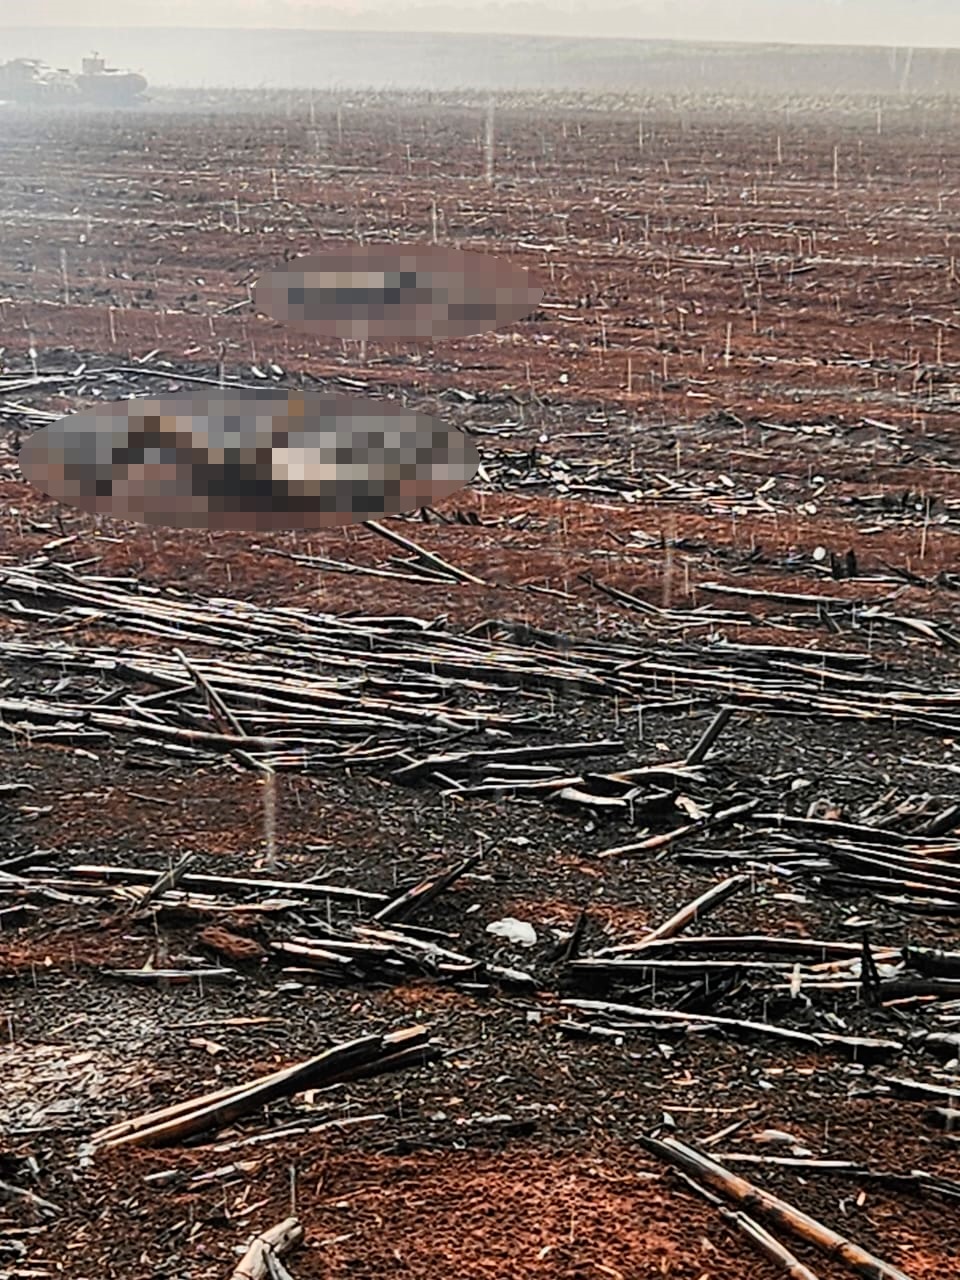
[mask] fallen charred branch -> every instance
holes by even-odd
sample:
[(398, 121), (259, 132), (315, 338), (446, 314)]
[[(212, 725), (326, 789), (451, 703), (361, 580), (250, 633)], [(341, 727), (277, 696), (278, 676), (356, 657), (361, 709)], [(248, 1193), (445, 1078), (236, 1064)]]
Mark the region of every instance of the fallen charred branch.
[(427, 1043), (422, 1044), (412, 1043), (391, 1052), (386, 1052), (381, 1058), (356, 1064), (341, 1071), (331, 1083), (355, 1082), (422, 1066), (434, 1061), (442, 1056), (440, 1049)]
[(734, 714), (734, 707), (725, 706), (719, 711), (702, 736), (689, 752), (684, 762), (685, 766), (697, 766), (705, 760), (710, 750)]
[(960, 916), (960, 891), (948, 892), (941, 887), (917, 878), (904, 878), (836, 872), (818, 874), (817, 878), (822, 887), (829, 889), (850, 890), (855, 894), (870, 892), (880, 901), (887, 901), (904, 909), (932, 915)]
[(813, 1048), (821, 1048), (822, 1042), (818, 1036), (769, 1023), (660, 1009), (581, 999), (566, 999), (561, 1002), (563, 1006), (590, 1012), (610, 1014), (638, 1022), (649, 1022), (685, 1024), (698, 1026), (709, 1025), (721, 1029), (727, 1029), (749, 1036), (756, 1035), (785, 1040)]
[(450, 575), (432, 574), (428, 577), (424, 572), (405, 572), (395, 569), (388, 569), (357, 564), (324, 557), (296, 554), (274, 548), (258, 547), (260, 554), (276, 556), (323, 571), (355, 575), (402, 580), (422, 584), (426, 581), (443, 581), (453, 584), (459, 580)]
[(104, 976), (117, 978), (140, 985), (162, 985), (181, 986), (196, 982), (201, 985), (205, 982), (225, 984), (237, 982), (239, 976), (234, 969), (223, 967), (191, 968), (101, 969)]
[(713, 626), (719, 623), (730, 623), (736, 625), (752, 625), (755, 621), (750, 613), (720, 610), (705, 606), (684, 610), (663, 608), (632, 594), (599, 582), (592, 574), (584, 572), (577, 575), (578, 579), (613, 601), (639, 613), (665, 628), (678, 627), (685, 629), (695, 625)]
[(465, 970), (477, 966), (480, 962), (471, 957), (440, 946), (433, 937), (421, 938), (402, 931), (397, 927), (367, 924), (357, 924), (352, 931), (357, 938), (368, 938), (400, 948), (408, 948), (412, 951), (422, 953), (430, 962), (445, 961), (455, 966), (462, 966)]
[(373, 916), (373, 921), (381, 923), (389, 921), (407, 920), (450, 887), (460, 878), (474, 868), (482, 859), (482, 853), (477, 853), (465, 859), (455, 867), (444, 873), (432, 877), (428, 877), (379, 909)]
[(392, 954), (389, 949), (368, 945), (365, 952), (358, 952), (356, 944), (352, 944), (348, 952), (340, 949), (344, 944), (321, 945), (290, 940), (272, 942), (269, 947), (273, 957), (282, 963), (317, 970), (338, 978), (361, 978), (366, 975), (381, 973), (391, 960)]
[[(626, 815), (634, 810), (635, 793), (629, 793), (625, 796), (613, 796), (598, 794), (583, 789), (574, 783), (569, 783), (553, 791), (552, 798), (555, 804), (590, 809), (596, 812), (608, 814), (615, 813)], [(640, 795), (638, 789), (636, 795)]]
[(776, 1264), (792, 1280), (818, 1280), (817, 1275), (798, 1259), (765, 1228), (742, 1210), (730, 1210), (722, 1200), (681, 1169), (677, 1169), (678, 1176), (698, 1195), (712, 1205), (726, 1222), (747, 1237), (763, 1255)]
[[(672, 785), (706, 782), (701, 770), (682, 761), (659, 765), (642, 766), (632, 769), (596, 776), (605, 782), (617, 783), (631, 786), (643, 782), (651, 782)], [(584, 779), (591, 782), (595, 776), (587, 774)]]
[(908, 856), (904, 853), (865, 851), (841, 841), (830, 841), (829, 846), (829, 855), (832, 861), (844, 867), (861, 868), (872, 874), (889, 875), (891, 879), (915, 877), (919, 881), (952, 894), (960, 892), (960, 866), (933, 856)]
[(960, 1059), (960, 1033), (951, 1034), (931, 1032), (923, 1035), (919, 1042), (919, 1047), (937, 1057), (947, 1062)]
[[(368, 1115), (354, 1116), (344, 1116), (314, 1124), (305, 1124), (299, 1123), (283, 1125), (273, 1129), (239, 1138), (216, 1143), (210, 1146), (210, 1151), (217, 1154), (249, 1147), (260, 1147), (287, 1138), (337, 1130), (344, 1133), (357, 1126), (381, 1122), (388, 1118), (385, 1113), (373, 1113)], [(206, 1175), (205, 1180), (209, 1180), (210, 1175)]]
[(530, 762), (619, 754), (623, 751), (623, 744), (616, 741), (602, 740), (595, 742), (559, 743), (547, 745), (484, 750), (480, 749), (439, 754), (414, 762), (393, 771), (391, 776), (396, 782), (411, 783), (437, 770), (447, 773), (468, 771), (475, 766), (507, 762)]
[(588, 977), (601, 976), (611, 980), (631, 981), (644, 978), (657, 979), (662, 978), (683, 981), (706, 975), (724, 975), (736, 970), (746, 973), (753, 972), (765, 974), (789, 973), (792, 967), (789, 963), (739, 959), (730, 961), (710, 960), (682, 960), (654, 959), (642, 954), (611, 957), (588, 957), (571, 962), (569, 969), (572, 974)]
[(560, 942), (554, 950), (552, 959), (567, 964), (577, 959), (581, 948), (584, 935), (589, 919), (589, 913), (582, 908), (577, 915), (574, 927), (567, 938)]
[[(445, 796), (491, 796), (499, 798), (506, 795), (519, 796), (556, 795), (582, 781), (581, 775), (573, 775), (523, 781), (512, 778), (500, 778), (492, 779), (473, 785), (456, 785), (445, 789), (441, 794)], [(438, 781), (442, 781), (441, 775), (433, 774)]]
[(934, 978), (917, 978), (907, 976), (879, 983), (876, 988), (877, 996), (881, 1002), (897, 1000), (913, 997), (930, 997), (949, 1001), (960, 1000), (960, 979)]
[[(778, 937), (759, 934), (746, 935), (703, 935), (683, 937), (671, 936), (645, 939), (640, 942), (605, 948), (593, 954), (596, 958), (622, 955), (641, 950), (653, 956), (676, 952), (681, 954), (696, 953), (756, 952), (780, 954), (809, 959), (813, 962), (832, 960), (856, 960), (861, 954), (861, 944), (857, 943), (797, 937)], [(895, 961), (903, 953), (896, 947), (874, 947), (875, 959), (887, 962)]]
[(960, 801), (950, 805), (928, 821), (921, 829), (920, 834), (926, 837), (931, 837), (950, 834), (960, 828)]
[(960, 1199), (960, 1183), (919, 1169), (901, 1173), (867, 1168), (853, 1161), (765, 1155), (741, 1152), (719, 1152), (715, 1158), (725, 1164), (763, 1165), (797, 1171), (804, 1174), (821, 1172), (830, 1175), (844, 1176), (906, 1192), (923, 1195), (932, 1193), (954, 1201)]
[(903, 1050), (903, 1044), (897, 1041), (820, 1032), (812, 1034), (769, 1023), (714, 1015), (691, 1010), (663, 1009), (584, 999), (563, 999), (562, 1006), (612, 1016), (625, 1026), (647, 1023), (663, 1028), (673, 1025), (696, 1031), (712, 1028), (751, 1038), (757, 1036), (783, 1040), (816, 1049), (829, 1048), (854, 1062), (885, 1061)]
[(730, 877), (713, 886), (645, 936), (640, 942), (602, 949), (595, 957), (619, 955), (648, 948), (655, 943), (671, 939), (737, 893), (751, 881), (751, 876), (739, 874)]
[(685, 837), (695, 832), (703, 830), (705, 824), (702, 819), (694, 822), (681, 825), (668, 832), (648, 836), (641, 840), (603, 850), (593, 855), (598, 858), (609, 858), (629, 856), (636, 854), (653, 852), (671, 847)]
[(55, 860), (59, 854), (54, 850), (34, 850), (27, 853), (23, 853), (0, 861), (0, 875), (17, 872), (22, 869), (35, 866)]
[(422, 940), (395, 930), (356, 925), (348, 937), (323, 928), (319, 938), (299, 937), (269, 944), (275, 959), (296, 966), (285, 971), (299, 974), (313, 971), (337, 980), (367, 978), (393, 984), (403, 977), (426, 978), (433, 981), (456, 985), (491, 985), (524, 992), (536, 990), (539, 983), (534, 975), (502, 966), (439, 946), (436, 942)]
[[(946, 899), (930, 893), (919, 893), (910, 891), (907, 886), (900, 885), (886, 886), (879, 882), (875, 882), (870, 886), (870, 890), (877, 901), (887, 904), (907, 913), (938, 919), (952, 919), (960, 914), (960, 899)], [(860, 878), (838, 876), (823, 880), (824, 887), (849, 888)], [(900, 896), (887, 891), (891, 887), (904, 889)]]
[(911, 1280), (907, 1275), (795, 1207), (724, 1168), (719, 1162), (672, 1137), (658, 1138), (651, 1136), (641, 1139), (647, 1149), (670, 1164), (697, 1178), (701, 1178), (713, 1189), (726, 1198), (771, 1221), (791, 1234), (818, 1248), (829, 1257), (841, 1260), (865, 1280)]
[(573, 1039), (594, 1039), (622, 1043), (624, 1036), (624, 1028), (614, 1025), (593, 1024), (578, 1021), (572, 1018), (568, 1018), (556, 1024), (559, 1031)]
[(54, 1216), (63, 1212), (62, 1207), (48, 1200), (27, 1188), (22, 1188), (6, 1181), (0, 1181), (0, 1199), (13, 1199), (29, 1205), (45, 1216)]
[(490, 585), (483, 580), (450, 564), (434, 554), (427, 551), (403, 536), (373, 520), (365, 520), (362, 525), (412, 554), (429, 568), (443, 577), (449, 580), (483, 586)]
[(755, 820), (759, 823), (770, 823), (773, 830), (778, 831), (782, 829), (799, 829), (827, 837), (866, 840), (879, 845), (902, 846), (908, 842), (908, 838), (900, 833), (868, 825), (851, 823), (837, 820), (800, 816), (774, 812), (760, 812), (755, 815)]
[(179, 884), (195, 859), (195, 855), (187, 853), (179, 861), (157, 877), (153, 884), (148, 887), (140, 899), (137, 908), (141, 912), (146, 910), (149, 906)]
[(382, 1068), (390, 1069), (397, 1056), (415, 1050), (421, 1055), (418, 1060), (427, 1061), (438, 1052), (429, 1043), (429, 1033), (421, 1026), (398, 1032), (364, 1037), (335, 1047), (307, 1061), (256, 1080), (219, 1091), (100, 1130), (90, 1138), (93, 1145), (108, 1148), (130, 1145), (155, 1147), (179, 1143), (196, 1135), (216, 1130), (272, 1102), (312, 1088), (323, 1087), (354, 1076), (361, 1069), (375, 1075)]
[(279, 917), (297, 910), (303, 910), (303, 900), (295, 898), (270, 898), (254, 903), (236, 903), (211, 895), (172, 892), (155, 905), (158, 920), (169, 923), (200, 923), (209, 918), (219, 919), (228, 918), (238, 922), (267, 920), (273, 917)]
[(932, 947), (910, 947), (904, 947), (904, 959), (909, 968), (933, 978), (960, 978), (960, 951), (939, 951)]
[[(698, 1015), (711, 1013), (715, 1007), (725, 1002), (735, 1000), (741, 993), (746, 994), (749, 989), (742, 968), (733, 965), (728, 972), (719, 974), (709, 973), (702, 975), (673, 1002), (673, 1009), (678, 1012)], [(651, 996), (655, 988), (651, 986)]]
[(953, 1106), (960, 1107), (960, 1087), (952, 1087), (905, 1078), (884, 1076), (881, 1081), (897, 1096), (913, 1101), (935, 1101), (939, 1103), (949, 1103)]
[[(185, 890), (195, 889), (203, 893), (218, 893), (230, 896), (241, 896), (254, 893), (265, 894), (277, 894), (304, 899), (336, 899), (380, 905), (388, 901), (383, 894), (308, 881), (291, 881), (210, 875), (198, 873), (185, 873), (179, 882)], [(155, 873), (141, 868), (95, 864), (81, 864), (68, 867), (68, 874), (84, 880), (133, 885), (156, 882)]]
[(277, 1261), (295, 1248), (303, 1239), (303, 1229), (296, 1217), (291, 1216), (257, 1236), (231, 1274), (230, 1280), (286, 1280), (289, 1274)]
[(196, 683), (204, 698), (208, 711), (221, 733), (230, 734), (244, 738), (249, 736), (235, 715), (229, 709), (221, 696), (202, 673), (178, 647), (172, 651)]
[(742, 803), (738, 803), (718, 811), (706, 813), (690, 822), (663, 833), (650, 835), (641, 840), (603, 850), (592, 856), (603, 859), (653, 852), (672, 847), (688, 836), (700, 832), (719, 830), (752, 812), (760, 801), (753, 799)]
[[(853, 598), (817, 593), (799, 593), (749, 588), (714, 582), (700, 582), (697, 589), (712, 593), (771, 601), (779, 603), (825, 605), (831, 605), (850, 610), (863, 608), (868, 602), (862, 598)], [(879, 598), (891, 598), (887, 595)]]

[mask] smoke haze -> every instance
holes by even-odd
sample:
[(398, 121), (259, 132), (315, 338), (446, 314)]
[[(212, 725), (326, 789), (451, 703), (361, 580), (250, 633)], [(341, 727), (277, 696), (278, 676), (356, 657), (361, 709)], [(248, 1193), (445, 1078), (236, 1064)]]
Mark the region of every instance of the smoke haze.
[[(785, 43), (898, 45), (920, 47), (960, 47), (960, 8), (955, 0), (733, 0), (725, 5), (713, 0), (633, 0), (592, 5), (581, 0), (500, 0), (462, 0), (446, 4), (422, 0), (222, 0), (164, 0), (161, 5), (140, 0), (34, 0), (28, 8), (32, 25), (46, 27), (189, 27), (386, 30), (619, 38)], [(13, 27), (24, 12), (10, 6), (0, 26)]]

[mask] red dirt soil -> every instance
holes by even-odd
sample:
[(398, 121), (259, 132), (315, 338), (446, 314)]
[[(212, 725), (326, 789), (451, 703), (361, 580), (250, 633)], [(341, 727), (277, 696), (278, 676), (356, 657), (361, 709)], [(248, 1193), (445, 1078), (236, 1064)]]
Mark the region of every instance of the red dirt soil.
[[(5, 117), (0, 195), (0, 318), (7, 371), (29, 376), (31, 341), (42, 372), (90, 367), (75, 386), (0, 391), (11, 446), (30, 407), (61, 413), (113, 395), (185, 389), (184, 374), (255, 382), (252, 364), (286, 387), (348, 376), (474, 431), (489, 475), (438, 509), (473, 513), (481, 523), (403, 523), (406, 536), (492, 585), (450, 585), (320, 571), (289, 556), (328, 557), (383, 570), (395, 549), (365, 528), (251, 536), (146, 529), (65, 509), (24, 485), (10, 451), (0, 479), (0, 569), (48, 556), (98, 574), (271, 606), (447, 619), (452, 630), (503, 617), (580, 637), (627, 635), (656, 651), (662, 622), (599, 593), (581, 573), (663, 609), (724, 608), (749, 616), (713, 629), (733, 642), (865, 650), (920, 683), (957, 678), (957, 651), (941, 636), (842, 622), (838, 635), (791, 605), (703, 591), (703, 583), (869, 601), (960, 633), (960, 357), (956, 323), (957, 137), (937, 103), (890, 104), (879, 133), (873, 109), (660, 109), (646, 113), (641, 149), (635, 112), (498, 111), (496, 182), (483, 183), (482, 110), (357, 104), (343, 108), (342, 140), (313, 155), (305, 103), (286, 117), (144, 113)], [(49, 1218), (26, 1202), (0, 1195), (1, 1274), (98, 1280), (225, 1280), (252, 1236), (295, 1211), (306, 1229), (304, 1246), (285, 1260), (296, 1280), (384, 1277), (576, 1280), (773, 1280), (780, 1272), (641, 1146), (641, 1136), (667, 1120), (693, 1146), (742, 1119), (715, 1152), (768, 1153), (756, 1134), (783, 1129), (818, 1159), (849, 1159), (874, 1171), (959, 1175), (957, 1137), (927, 1124), (928, 1105), (887, 1096), (881, 1076), (930, 1072), (929, 1061), (865, 1068), (779, 1043), (641, 1034), (618, 1043), (564, 1037), (557, 982), (533, 996), (474, 994), (429, 982), (290, 985), (270, 961), (238, 961), (239, 986), (132, 987), (102, 971), (203, 952), (202, 930), (212, 924), (268, 942), (271, 925), (225, 916), (131, 922), (113, 899), (51, 903), (0, 938), (0, 1181), (29, 1187), (61, 1208)], [(434, 903), (418, 922), (549, 977), (548, 949), (588, 909), (586, 951), (641, 937), (717, 879), (672, 848), (652, 859), (597, 861), (592, 855), (628, 834), (521, 798), (444, 804), (435, 793), (335, 773), (277, 778), (277, 875), (316, 876), (387, 894), (488, 845), (486, 862)], [(34, 788), (2, 799), (0, 856), (53, 849), (63, 861), (163, 866), (200, 849), (205, 872), (263, 874), (264, 820), (260, 785), (231, 765), (134, 771), (112, 745), (88, 751), (1, 740), (2, 777)], [(429, 240), (435, 204), (441, 242), (490, 251), (529, 268), (546, 287), (543, 311), (507, 331), (439, 344), (371, 343), (367, 354), (289, 332), (247, 306), (247, 286), (268, 264), (358, 236)], [(850, 820), (886, 791), (955, 800), (955, 777), (908, 769), (903, 755), (956, 762), (952, 740), (888, 726), (756, 716), (722, 746), (732, 782), (777, 804), (798, 778)], [(349, 1037), (423, 1022), (450, 1052), (434, 1065), (277, 1104), (194, 1147), (82, 1155), (97, 1127), (295, 1062)], [(746, 1165), (740, 1171), (920, 1280), (960, 1275), (958, 1201), (829, 1172)], [(957, 947), (958, 919), (917, 917), (864, 895), (839, 900), (767, 870), (697, 931), (857, 939), (852, 917), (870, 917), (876, 944)], [(77, 619), (65, 630), (4, 612), (0, 638), (169, 649), (168, 641)], [(870, 1011), (848, 992), (825, 1005), (863, 1033), (901, 1036), (936, 1023), (939, 1004)], [(662, 712), (632, 749), (639, 763), (680, 758), (705, 726)], [(371, 1115), (383, 1118), (219, 1153), (218, 1145), (278, 1126)], [(541, 939), (533, 957), (493, 947), (483, 925), (506, 915), (533, 922)], [(572, 737), (613, 733), (612, 710), (586, 702), (565, 714)], [(785, 1240), (822, 1280), (850, 1275), (839, 1262)], [(834, 580), (818, 550), (857, 553), (858, 577)], [(685, 616), (670, 637), (701, 644), (705, 628)], [(184, 1181), (234, 1161), (250, 1162), (226, 1180)], [(11, 666), (4, 674), (31, 687), (42, 675)], [(166, 1186), (143, 1178), (164, 1170), (184, 1176)], [(541, 471), (518, 461), (538, 447)]]

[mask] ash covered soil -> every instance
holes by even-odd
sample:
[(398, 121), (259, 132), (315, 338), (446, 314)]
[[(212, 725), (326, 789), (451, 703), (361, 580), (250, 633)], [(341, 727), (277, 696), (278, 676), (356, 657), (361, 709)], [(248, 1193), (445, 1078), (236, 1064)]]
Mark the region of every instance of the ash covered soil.
[[(905, 965), (902, 951), (960, 951), (960, 433), (957, 426), (955, 115), (951, 102), (811, 104), (505, 103), (497, 109), (495, 177), (485, 181), (483, 105), (355, 97), (243, 111), (7, 115), (0, 192), (1, 423), (0, 586), (0, 925), (0, 1275), (226, 1278), (254, 1235), (294, 1213), (305, 1239), (284, 1261), (294, 1277), (772, 1278), (782, 1273), (641, 1142), (654, 1130), (703, 1150), (918, 1280), (960, 1272), (956, 1106), (957, 1064), (934, 1040), (960, 1031), (957, 977)], [(17, 442), (55, 415), (121, 396), (188, 389), (192, 380), (348, 390), (440, 414), (476, 437), (485, 473), (454, 500), (383, 524), (481, 582), (437, 581), (370, 528), (244, 535), (146, 529), (62, 507), (22, 483)], [(439, 344), (383, 344), (362, 353), (287, 332), (253, 310), (246, 287), (266, 265), (344, 238), (430, 239), (436, 215), (439, 241), (508, 255), (542, 279), (545, 307), (509, 331)], [(424, 1066), (284, 1097), (184, 1144), (90, 1149), (100, 1128), (295, 1064), (353, 1037), (423, 1025), (440, 1053)], [(396, 929), (476, 962), (467, 975), (428, 965), (332, 970), (277, 946), (354, 937), (386, 901), (477, 854), (465, 873)], [(657, 961), (709, 960), (725, 967), (591, 973), (573, 962), (642, 938), (712, 886), (742, 872), (731, 896), (682, 930)], [(536, 766), (567, 789), (524, 791), (491, 759), (441, 764), (404, 784), (392, 773), (432, 754), (509, 748), (547, 747)], [(277, 766), (271, 794), (210, 707), (211, 686), (258, 741), (281, 737), (291, 719), (310, 748), (257, 752)], [(229, 887), (225, 876), (329, 884), (375, 896), (269, 905), (283, 890)], [(134, 892), (186, 855), (222, 892), (177, 887), (141, 912)], [(696, 768), (629, 786), (609, 775), (683, 765), (723, 706), (734, 712)], [(852, 1274), (838, 1259), (781, 1236), (821, 1280)], [(576, 998), (690, 1015), (647, 1025)], [(694, 1021), (696, 1012), (813, 1036), (808, 1041)], [(283, 715), (242, 696), (268, 680), (288, 691)], [(693, 938), (738, 935), (739, 950), (696, 953)], [(486, 929), (507, 919), (533, 927), (531, 946)], [(80, 865), (129, 868), (121, 885), (76, 873)], [(879, 989), (863, 980), (863, 936), (878, 957)], [(569, 759), (561, 744), (612, 742), (608, 751)], [(149, 970), (203, 968), (186, 982), (150, 980)], [(831, 970), (816, 942), (850, 944)], [(887, 1043), (845, 1052), (829, 1035)], [(935, 1091), (909, 1096), (890, 1079), (919, 1081)]]

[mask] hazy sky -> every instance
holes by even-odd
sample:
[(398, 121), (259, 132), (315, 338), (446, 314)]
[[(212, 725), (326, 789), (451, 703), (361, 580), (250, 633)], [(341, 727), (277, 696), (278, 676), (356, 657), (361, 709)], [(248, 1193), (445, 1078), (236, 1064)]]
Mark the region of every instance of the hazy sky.
[(960, 47), (960, 0), (725, 0), (538, 0), (345, 0), (34, 0), (23, 6), (0, 0), (0, 26), (121, 26), (299, 27), (461, 32), (478, 31), (530, 34), (804, 43), (884, 44), (898, 46)]

